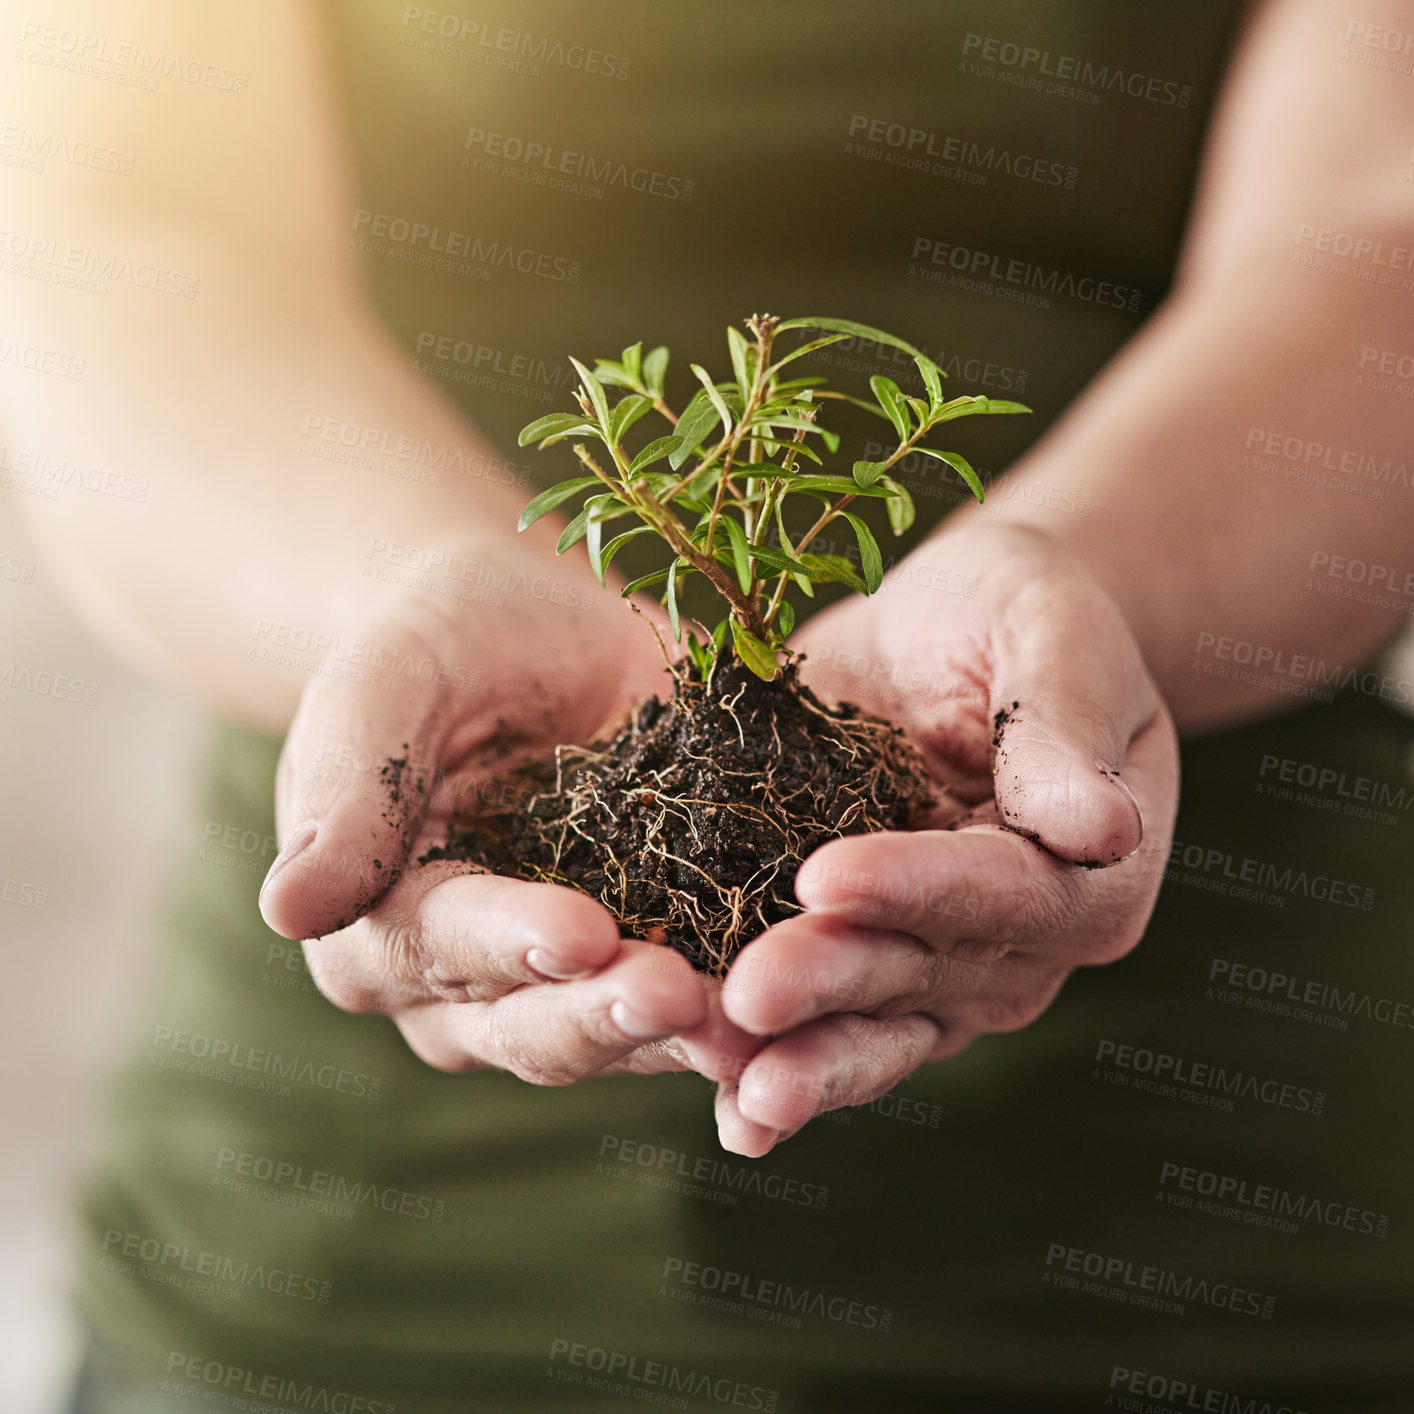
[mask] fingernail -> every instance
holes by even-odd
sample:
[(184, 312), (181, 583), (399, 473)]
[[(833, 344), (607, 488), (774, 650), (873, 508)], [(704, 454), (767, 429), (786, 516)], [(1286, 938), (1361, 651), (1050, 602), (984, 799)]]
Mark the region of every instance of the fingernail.
[(526, 952), (526, 961), (529, 967), (544, 976), (553, 980), (571, 980), (588, 976), (595, 969), (579, 964), (570, 964), (541, 948), (533, 947)]
[(309, 821), (297, 828), (284, 845), (273, 862), (261, 886), (260, 895), (262, 896), (279, 875), (284, 872), (292, 861), (310, 846), (317, 833), (317, 822)]
[(1137, 824), (1139, 837), (1134, 850), (1122, 857), (1128, 858), (1137, 852), (1142, 844), (1144, 833), (1144, 820), (1142, 810), (1130, 787), (1117, 770), (1109, 767), (1098, 760), (1095, 764), (1097, 770), (1116, 788), (1124, 795), (1132, 807)]
[(622, 1001), (616, 1001), (611, 1004), (609, 1015), (612, 1021), (626, 1036), (636, 1040), (646, 1040), (659, 1039), (668, 1033), (664, 1027), (650, 1025)]

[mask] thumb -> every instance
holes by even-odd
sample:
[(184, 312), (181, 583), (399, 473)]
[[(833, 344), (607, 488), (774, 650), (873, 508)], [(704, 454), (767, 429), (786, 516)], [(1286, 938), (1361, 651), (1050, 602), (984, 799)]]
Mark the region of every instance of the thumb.
[(277, 818), (283, 844), (263, 883), (259, 907), (268, 926), (291, 940), (321, 937), (346, 927), (373, 908), (399, 878), (425, 817), (445, 729), (446, 688), (400, 673), (386, 686), (319, 677), (306, 689), (286, 739), (276, 776)]
[(1124, 618), (1111, 599), (1086, 576), (1064, 569), (1030, 580), (1011, 601), (995, 645), (991, 710), (995, 796), (1001, 824), (1033, 839), (1058, 857), (1091, 867), (1110, 866), (1138, 850), (1145, 830), (1141, 809), (1123, 774), (1132, 740), (1164, 711)]

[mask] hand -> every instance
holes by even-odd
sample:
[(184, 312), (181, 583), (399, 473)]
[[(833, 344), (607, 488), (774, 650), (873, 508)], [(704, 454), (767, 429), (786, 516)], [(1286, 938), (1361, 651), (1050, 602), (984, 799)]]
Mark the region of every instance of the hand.
[(795, 888), (805, 912), (772, 928), (743, 948), (726, 977), (721, 1000), (727, 1020), (769, 1041), (737, 1078), (719, 1085), (717, 1112), (724, 1146), (758, 1157), (820, 1112), (875, 1100), (922, 1064), (956, 1055), (977, 1035), (1024, 1028), (1048, 1006), (1073, 968), (1114, 962), (1138, 942), (1152, 910), (1165, 866), (1162, 848), (1138, 850), (1147, 830), (1155, 843), (1171, 835), (1179, 768), (1173, 726), (1118, 608), (1078, 562), (1039, 532), (987, 523), (975, 514), (916, 550), (889, 575), (876, 596), (845, 602), (805, 625), (798, 647), (808, 656), (802, 674), (822, 695), (853, 702), (901, 724), (923, 750), (943, 801), (932, 828), (849, 837), (827, 843), (805, 862)]
[(514, 547), (504, 552), (510, 585), (500, 606), (437, 602), (409, 593), (391, 597), (360, 636), (388, 667), (382, 683), (316, 675), (304, 693), (282, 753), (277, 780), (277, 815), (283, 846), (262, 888), (261, 911), (271, 927), (286, 937), (303, 939), (311, 975), (324, 994), (346, 1011), (390, 1014), (419, 1058), (444, 1071), (502, 1068), (536, 1084), (567, 1084), (597, 1072), (698, 1068), (715, 1077), (760, 1045), (722, 1020), (718, 996), (678, 953), (646, 942), (621, 939), (614, 918), (597, 901), (567, 888), (497, 877), (457, 862), (413, 863), (445, 838), (451, 815), (516, 759), (548, 753), (559, 743), (585, 739), (617, 713), (664, 687), (663, 661), (647, 627), (591, 580), (573, 585), (553, 603), (515, 586), (564, 585), (571, 568)]

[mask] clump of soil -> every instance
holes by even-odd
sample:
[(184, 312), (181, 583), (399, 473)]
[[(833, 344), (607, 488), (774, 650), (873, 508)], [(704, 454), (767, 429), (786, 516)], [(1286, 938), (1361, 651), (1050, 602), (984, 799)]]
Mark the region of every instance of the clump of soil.
[(629, 934), (676, 948), (699, 970), (720, 977), (739, 948), (769, 927), (801, 911), (793, 896), (794, 879), (805, 857), (831, 838), (919, 824), (933, 804), (923, 759), (898, 729), (849, 705), (827, 706), (799, 682), (793, 662), (775, 682), (763, 682), (732, 657), (721, 661), (708, 687), (694, 671), (680, 672), (670, 698), (643, 701), (613, 738), (584, 747), (558, 747), (554, 759), (525, 766), (503, 805), (485, 806), (422, 859), (467, 860), (497, 873), (572, 886), (604, 902)]

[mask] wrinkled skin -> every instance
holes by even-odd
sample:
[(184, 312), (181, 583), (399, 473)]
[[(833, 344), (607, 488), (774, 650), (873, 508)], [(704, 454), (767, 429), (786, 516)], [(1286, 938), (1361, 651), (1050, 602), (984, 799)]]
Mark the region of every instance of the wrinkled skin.
[[(1073, 968), (1111, 962), (1135, 946), (1154, 906), (1177, 799), (1177, 751), (1172, 725), (1117, 607), (1075, 561), (1040, 534), (971, 517), (913, 552), (872, 599), (851, 598), (810, 621), (799, 635), (806, 679), (819, 691), (900, 722), (926, 753), (940, 802), (933, 828), (834, 840), (807, 860), (796, 883), (804, 912), (747, 944), (719, 987), (668, 949), (622, 937), (599, 903), (568, 889), (471, 873), (453, 862), (395, 871), (444, 837), (451, 811), (510, 759), (582, 737), (665, 682), (652, 636), (608, 595), (593, 615), (573, 618), (529, 601), (487, 617), (436, 614), (396, 599), (372, 639), (407, 643), (442, 662), (477, 665), (482, 685), (470, 692), (412, 680), (388, 690), (316, 678), (306, 693), (283, 753), (276, 792), (284, 847), (262, 895), (262, 912), (277, 932), (304, 939), (312, 976), (343, 1009), (392, 1015), (415, 1053), (441, 1070), (506, 1069), (535, 1084), (568, 1084), (595, 1074), (691, 1068), (718, 1082), (717, 1119), (725, 1148), (760, 1156), (822, 1111), (876, 1099), (922, 1064), (954, 1056), (979, 1034), (1019, 1029), (1046, 1009)], [(411, 755), (394, 808), (369, 772), (352, 784), (320, 768), (334, 741), (377, 761)]]
[[(586, 738), (608, 720), (666, 685), (665, 661), (652, 636), (615, 596), (602, 592), (588, 615), (521, 596), (490, 612), (432, 606), (411, 596), (394, 597), (363, 637), (416, 663), (445, 665), (452, 686), (405, 672), (388, 688), (317, 676), (305, 692), (282, 753), (277, 779), (277, 814), (283, 845), (261, 895), (262, 914), (276, 932), (303, 940), (311, 975), (326, 996), (345, 1011), (389, 1014), (419, 1058), (447, 1072), (499, 1067), (535, 1084), (565, 1085), (599, 1073), (698, 1069), (714, 1078), (730, 1072), (761, 1043), (723, 1019), (718, 996), (683, 958), (649, 942), (621, 938), (615, 920), (600, 903), (571, 889), (492, 876), (455, 861), (416, 866), (415, 859), (446, 838), (449, 818), (519, 758), (551, 754), (556, 743)], [(532, 560), (530, 575), (565, 571)], [(328, 761), (353, 761), (361, 770), (330, 770)], [(408, 762), (392, 774), (380, 769), (390, 760)]]
[(722, 999), (726, 1018), (767, 1042), (738, 1080), (720, 1084), (716, 1110), (724, 1144), (757, 1156), (825, 1110), (870, 1102), (925, 1063), (954, 1056), (980, 1034), (1020, 1029), (1044, 1012), (1073, 968), (1111, 963), (1136, 945), (1154, 906), (1177, 802), (1177, 749), (1173, 726), (1117, 607), (1081, 567), (1037, 532), (990, 525), (976, 516), (916, 550), (871, 599), (851, 598), (807, 623), (801, 635), (806, 679), (825, 695), (848, 699), (901, 723), (924, 749), (942, 799), (935, 828), (834, 840), (811, 856), (796, 881), (804, 911), (746, 945), (726, 978)]

